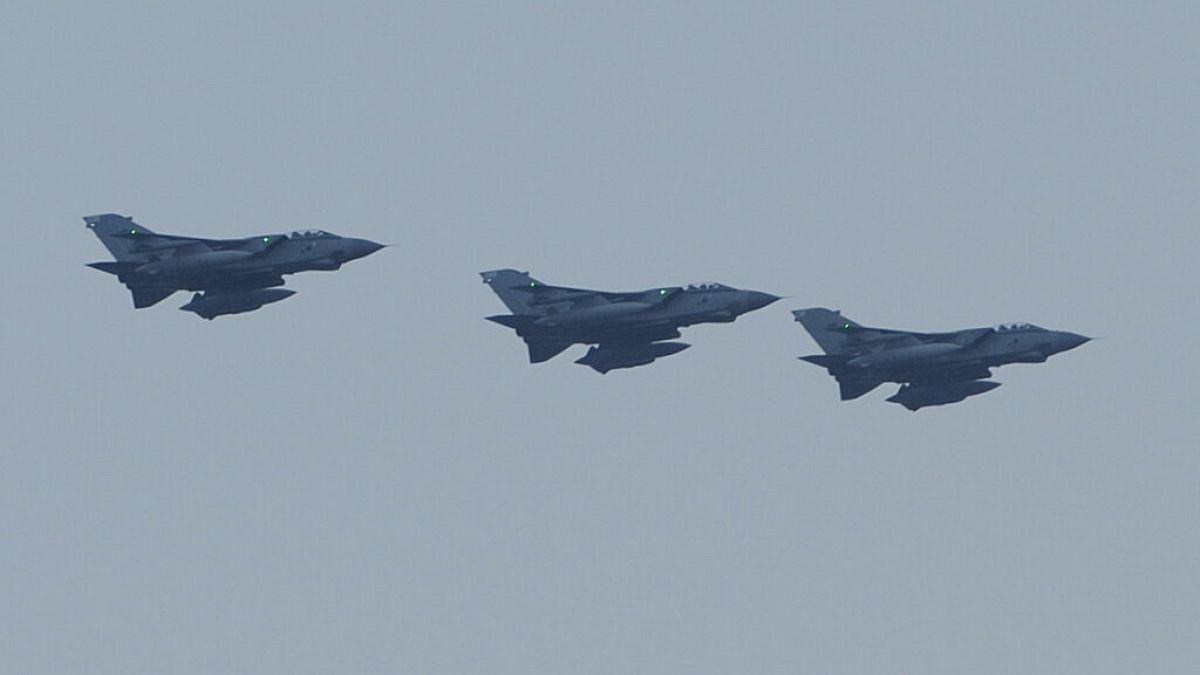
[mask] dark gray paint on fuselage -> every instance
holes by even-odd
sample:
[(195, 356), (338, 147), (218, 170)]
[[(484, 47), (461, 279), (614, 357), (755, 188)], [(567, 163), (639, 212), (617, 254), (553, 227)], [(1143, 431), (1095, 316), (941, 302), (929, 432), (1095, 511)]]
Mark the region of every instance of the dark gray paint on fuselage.
[(334, 271), (345, 263), (378, 251), (384, 246), (368, 240), (344, 237), (318, 230), (285, 234), (267, 234), (232, 240), (207, 239), (159, 234), (139, 225), (129, 218), (114, 213), (84, 217), (85, 222), (114, 256), (115, 261), (90, 264), (94, 268), (116, 275), (133, 293), (135, 309), (150, 306), (179, 290), (202, 291), (181, 308), (207, 318), (254, 310), (265, 304), (290, 297), (291, 293), (263, 293), (259, 290), (284, 285), (283, 275), (307, 271)]
[(543, 362), (574, 344), (598, 345), (576, 362), (603, 373), (613, 369), (640, 366), (687, 348), (687, 343), (664, 343), (659, 341), (678, 339), (680, 328), (702, 323), (729, 323), (742, 314), (765, 306), (778, 299), (775, 295), (716, 284), (665, 287), (631, 292), (608, 292), (546, 285), (524, 273), (509, 268), (480, 273), (484, 280), (513, 313), (486, 318), (514, 329), (528, 344), (531, 363)]
[(843, 400), (858, 398), (886, 381), (906, 384), (890, 400), (915, 410), (928, 405), (941, 405), (991, 391), (995, 386), (963, 384), (991, 377), (991, 368), (1013, 363), (1042, 363), (1050, 356), (1083, 345), (1089, 338), (1071, 332), (1050, 330), (1027, 324), (1016, 324), (991, 328), (976, 328), (944, 333), (921, 333), (865, 327), (845, 318), (838, 312), (823, 308), (794, 310), (794, 316), (825, 351), (824, 355), (799, 357), (803, 360), (823, 367), (839, 381)]

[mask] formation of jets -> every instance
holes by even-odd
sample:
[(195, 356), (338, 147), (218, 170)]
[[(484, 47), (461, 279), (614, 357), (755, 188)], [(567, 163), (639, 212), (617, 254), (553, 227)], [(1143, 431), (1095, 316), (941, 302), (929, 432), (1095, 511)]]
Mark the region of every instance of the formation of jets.
[[(511, 313), (485, 317), (514, 331), (526, 343), (531, 364), (549, 360), (576, 343), (590, 346), (586, 354), (575, 361), (600, 373), (646, 365), (691, 346), (678, 340), (681, 328), (701, 323), (727, 323), (781, 299), (769, 293), (712, 283), (660, 287), (630, 292), (612, 292), (550, 285), (514, 269), (497, 269), (480, 274)], [(88, 265), (114, 275), (131, 291), (135, 308), (150, 307), (180, 290), (196, 291), (191, 300), (179, 308), (210, 320), (218, 316), (248, 312), (295, 294), (284, 287), (283, 275), (316, 270), (332, 271), (385, 247), (372, 241), (345, 237), (319, 230), (225, 240), (158, 234), (117, 213), (84, 217), (85, 222), (116, 259)], [(902, 385), (888, 400), (914, 411), (924, 407), (954, 403), (999, 387), (990, 370), (1009, 363), (1042, 363), (1050, 356), (1079, 346), (1091, 339), (1074, 333), (1018, 324), (933, 333), (865, 327), (832, 310), (819, 307), (793, 310), (793, 314), (825, 354), (799, 357), (827, 370), (838, 382), (842, 400), (856, 399), (888, 381)]]

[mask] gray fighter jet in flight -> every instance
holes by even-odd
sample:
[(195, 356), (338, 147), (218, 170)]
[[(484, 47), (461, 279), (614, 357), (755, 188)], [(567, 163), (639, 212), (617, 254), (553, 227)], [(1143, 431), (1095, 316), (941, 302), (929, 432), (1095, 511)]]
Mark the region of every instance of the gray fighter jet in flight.
[(514, 329), (527, 344), (531, 363), (544, 362), (576, 343), (593, 345), (583, 357), (575, 361), (601, 373), (649, 364), (658, 358), (677, 353), (689, 347), (686, 343), (669, 341), (680, 337), (679, 328), (700, 323), (725, 323), (734, 321), (738, 315), (764, 307), (777, 300), (776, 296), (756, 291), (742, 290), (714, 283), (677, 287), (665, 287), (633, 292), (608, 292), (547, 285), (523, 272), (510, 269), (481, 272), (483, 278), (513, 314), (490, 316), (486, 319)]
[(944, 333), (922, 333), (866, 327), (844, 317), (839, 312), (823, 308), (793, 310), (795, 317), (824, 351), (824, 355), (798, 357), (826, 369), (839, 382), (842, 401), (858, 398), (885, 382), (902, 383), (898, 392), (888, 399), (915, 412), (922, 407), (954, 403), (999, 387), (1001, 383), (985, 380), (991, 377), (990, 368), (1012, 363), (1041, 363), (1054, 354), (1072, 349), (1088, 342), (1090, 338), (1069, 332), (1049, 330), (1028, 324), (1015, 324), (989, 328), (968, 329)]
[(385, 246), (368, 240), (348, 238), (317, 230), (284, 234), (265, 234), (242, 239), (218, 240), (158, 234), (136, 223), (130, 218), (113, 213), (83, 217), (86, 224), (115, 257), (116, 261), (91, 263), (91, 267), (114, 275), (132, 291), (134, 308), (150, 307), (179, 290), (199, 291), (181, 309), (210, 320), (218, 316), (252, 311), (289, 297), (295, 292), (278, 287), (285, 283), (281, 275), (313, 270), (337, 271), (343, 263), (375, 253)]

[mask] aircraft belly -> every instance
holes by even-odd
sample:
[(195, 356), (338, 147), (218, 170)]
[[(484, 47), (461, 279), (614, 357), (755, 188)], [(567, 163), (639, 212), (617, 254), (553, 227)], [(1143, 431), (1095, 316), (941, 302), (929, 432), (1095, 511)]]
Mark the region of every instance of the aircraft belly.
[(988, 365), (974, 358), (940, 357), (923, 362), (864, 369), (845, 369), (840, 372), (856, 374), (888, 382), (939, 382), (968, 380), (991, 377)]
[(266, 264), (262, 261), (255, 260), (253, 261), (241, 261), (201, 272), (195, 275), (197, 278), (226, 278), (240, 276), (245, 276), (275, 272), (274, 266), (270, 264)]
[(597, 344), (645, 342), (680, 338), (680, 332), (672, 325), (647, 325), (635, 323), (616, 324), (615, 322), (606, 322), (602, 325), (582, 326), (574, 326), (568, 329), (550, 330), (530, 330), (528, 334), (587, 344)]
[(196, 291), (219, 289), (240, 289), (270, 287), (283, 285), (284, 281), (279, 272), (268, 266), (257, 266), (253, 268), (241, 267), (234, 269), (211, 270), (208, 274), (191, 276), (174, 280), (177, 286), (184, 289)]
[(534, 323), (551, 329), (578, 330), (589, 325), (638, 322), (646, 320), (643, 315), (648, 305), (636, 302), (622, 302), (610, 304), (599, 305), (575, 309), (557, 314), (545, 315)]
[(847, 365), (866, 369), (906, 367), (913, 367), (923, 364), (940, 364), (953, 361), (962, 350), (962, 346), (952, 343), (924, 343), (892, 348), (860, 355), (848, 360)]

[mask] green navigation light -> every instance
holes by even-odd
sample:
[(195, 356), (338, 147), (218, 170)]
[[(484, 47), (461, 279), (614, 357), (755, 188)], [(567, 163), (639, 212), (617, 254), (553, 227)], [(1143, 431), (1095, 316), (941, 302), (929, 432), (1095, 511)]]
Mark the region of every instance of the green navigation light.
[(536, 282), (531, 281), (529, 285), (531, 287), (536, 287)]
[(262, 241), (265, 243), (269, 242), (270, 238), (268, 236), (264, 236), (263, 238), (262, 236)]
[(842, 326), (843, 329), (847, 329), (847, 330), (851, 328), (851, 324), (849, 322), (845, 322)]
[(130, 235), (133, 236), (137, 234), (137, 230), (135, 229), (131, 229), (129, 232)]
[(668, 292), (668, 290), (666, 289), (660, 289), (659, 291), (659, 295), (661, 296), (665, 296)]

